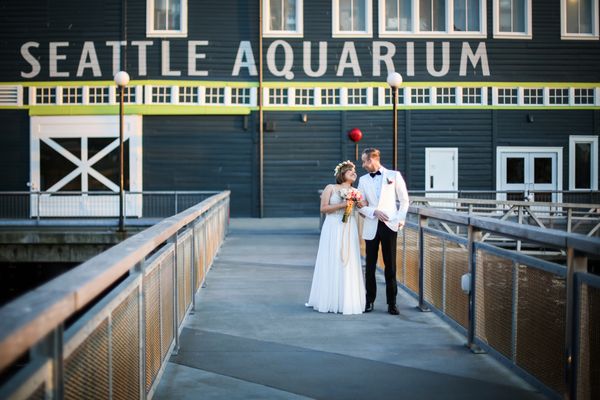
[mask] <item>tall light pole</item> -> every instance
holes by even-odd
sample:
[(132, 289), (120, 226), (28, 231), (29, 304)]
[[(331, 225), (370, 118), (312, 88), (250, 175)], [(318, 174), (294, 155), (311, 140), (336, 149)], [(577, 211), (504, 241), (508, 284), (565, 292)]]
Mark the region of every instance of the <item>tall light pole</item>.
[(398, 140), (397, 117), (397, 107), (398, 89), (401, 85), (403, 80), (401, 74), (395, 72), (391, 72), (387, 78), (387, 82), (391, 89), (391, 94), (393, 106), (393, 117), (392, 121), (393, 127), (393, 170), (398, 170), (397, 146)]
[(120, 71), (115, 75), (114, 80), (119, 89), (119, 95), (120, 99), (119, 106), (119, 167), (119, 225), (118, 231), (123, 232), (124, 230), (124, 151), (123, 147), (124, 139), (124, 89), (130, 80), (129, 74), (124, 71)]

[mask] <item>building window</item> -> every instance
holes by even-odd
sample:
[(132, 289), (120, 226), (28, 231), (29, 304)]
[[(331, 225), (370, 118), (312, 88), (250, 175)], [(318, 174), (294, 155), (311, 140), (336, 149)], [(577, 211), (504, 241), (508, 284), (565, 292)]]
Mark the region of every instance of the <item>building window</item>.
[(225, 88), (211, 87), (206, 87), (205, 90), (205, 97), (204, 95), (205, 104), (225, 104)]
[(147, 36), (152, 37), (183, 37), (187, 36), (187, 0), (147, 0)]
[(574, 91), (574, 105), (594, 105), (594, 89), (590, 88), (575, 88)]
[(569, 105), (569, 89), (565, 88), (550, 88), (549, 91), (549, 105)]
[(569, 184), (570, 190), (598, 190), (598, 136), (570, 136), (569, 145)]
[(598, 21), (598, 0), (561, 0), (561, 39), (599, 39)]
[(178, 99), (180, 104), (194, 104), (198, 103), (198, 88), (196, 87), (179, 87), (179, 94)]
[(483, 103), (482, 95), (482, 88), (462, 88), (462, 103), (470, 105), (478, 105)]
[(288, 89), (286, 88), (273, 88), (269, 89), (268, 101), (269, 105), (287, 105), (288, 103)]
[(250, 88), (231, 88), (231, 104), (236, 105), (251, 105), (251, 92)]
[(89, 104), (107, 104), (110, 102), (109, 97), (109, 87), (89, 87), (88, 92), (88, 100)]
[(333, 0), (332, 25), (333, 37), (372, 37), (372, 0)]
[(79, 87), (62, 87), (62, 104), (83, 104), (83, 88)]
[(544, 105), (544, 96), (542, 88), (524, 88), (523, 91), (523, 104), (528, 105)]
[(302, 88), (304, 89), (297, 89), (295, 95), (295, 104), (298, 105), (314, 105), (314, 89), (306, 89)]
[[(124, 103), (136, 103), (137, 97), (136, 98), (137, 92), (137, 88), (134, 86), (128, 86), (124, 88)], [(119, 103), (120, 101), (120, 90), (116, 90), (116, 102)]]
[(166, 104), (171, 103), (171, 86), (151, 86), (151, 104)]
[(268, 37), (303, 37), (303, 0), (263, 0), (263, 36)]
[(35, 104), (56, 104), (56, 88), (52, 87), (39, 87), (34, 89), (35, 91)]
[(494, 12), (494, 38), (531, 39), (532, 35), (531, 28), (531, 0), (493, 0)]
[(423, 32), (446, 32), (446, 15), (445, 0), (419, 0), (419, 30)]
[(455, 104), (456, 102), (456, 89), (454, 88), (437, 88), (436, 91), (436, 100), (437, 104)]
[(430, 88), (414, 88), (412, 89), (411, 98), (411, 103), (414, 104), (428, 104), (431, 102), (430, 99)]
[(381, 37), (417, 37), (421, 36), (436, 37), (449, 34), (459, 37), (486, 37), (486, 2), (482, 0), (379, 0), (379, 31)]
[(321, 89), (321, 104), (324, 105), (340, 105), (340, 89), (337, 89), (329, 88), (327, 89)]
[[(391, 88), (387, 87), (386, 88), (382, 88), (383, 90), (383, 98), (380, 97), (380, 105), (393, 105), (392, 100), (392, 92)], [(404, 104), (404, 88), (398, 88), (397, 91), (397, 104)]]
[(518, 105), (518, 88), (497, 88), (497, 105)]
[(347, 88), (347, 105), (368, 105), (368, 101), (367, 88)]

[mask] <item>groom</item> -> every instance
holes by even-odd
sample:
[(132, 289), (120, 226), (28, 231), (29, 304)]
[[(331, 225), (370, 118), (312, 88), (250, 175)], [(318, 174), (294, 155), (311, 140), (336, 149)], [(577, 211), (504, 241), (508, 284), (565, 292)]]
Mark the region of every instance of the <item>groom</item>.
[(399, 314), (396, 304), (397, 287), (396, 278), (396, 251), (397, 233), (404, 225), (409, 204), (409, 200), (405, 182), (398, 171), (388, 170), (380, 164), (380, 150), (373, 148), (367, 148), (362, 153), (362, 167), (370, 173), (360, 177), (358, 188), (369, 205), (360, 208), (359, 212), (365, 216), (362, 235), (366, 245), (366, 305), (365, 312), (373, 311), (373, 305), (376, 295), (376, 287), (375, 272), (380, 242), (385, 267), (386, 295), (389, 314), (395, 315)]

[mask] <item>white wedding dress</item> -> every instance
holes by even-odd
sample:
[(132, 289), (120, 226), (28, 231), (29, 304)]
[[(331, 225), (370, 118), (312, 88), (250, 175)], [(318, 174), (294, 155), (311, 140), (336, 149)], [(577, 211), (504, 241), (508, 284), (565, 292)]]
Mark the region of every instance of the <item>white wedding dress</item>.
[[(365, 289), (360, 256), (360, 245), (356, 220), (357, 215), (355, 206), (347, 223), (342, 222), (344, 209), (327, 214), (322, 227), (310, 294), (306, 306), (311, 307), (320, 312), (328, 312), (348, 314), (362, 314), (365, 307)], [(345, 201), (340, 197), (339, 190), (335, 190), (330, 197), (330, 204), (337, 204)]]

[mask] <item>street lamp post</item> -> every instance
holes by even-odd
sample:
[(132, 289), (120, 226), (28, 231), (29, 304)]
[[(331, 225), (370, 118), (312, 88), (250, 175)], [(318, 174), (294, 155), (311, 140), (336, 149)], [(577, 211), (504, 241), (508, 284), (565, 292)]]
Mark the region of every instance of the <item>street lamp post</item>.
[(123, 232), (124, 230), (124, 151), (123, 147), (124, 139), (124, 88), (129, 82), (130, 78), (128, 73), (124, 71), (120, 71), (115, 75), (114, 80), (119, 89), (119, 95), (120, 99), (119, 104), (119, 226), (118, 231)]
[(398, 171), (397, 145), (398, 141), (397, 116), (397, 105), (398, 89), (402, 83), (403, 80), (401, 74), (395, 72), (391, 72), (387, 78), (387, 82), (391, 89), (391, 94), (393, 106), (393, 116), (392, 120), (393, 128), (393, 169)]

